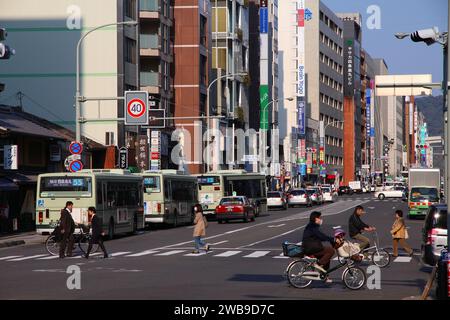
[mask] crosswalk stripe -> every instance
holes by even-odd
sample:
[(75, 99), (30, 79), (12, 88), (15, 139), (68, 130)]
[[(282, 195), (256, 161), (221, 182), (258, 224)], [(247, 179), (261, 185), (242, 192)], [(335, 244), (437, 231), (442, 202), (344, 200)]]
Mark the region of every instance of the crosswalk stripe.
[(200, 252), (198, 253), (192, 253), (186, 254), (183, 256), (200, 256), (208, 254), (205, 252)]
[(266, 255), (271, 252), (269, 251), (256, 251), (252, 253), (243, 257), (247, 258), (256, 258), (261, 257)]
[(137, 253), (129, 255), (126, 255), (126, 257), (137, 257), (151, 254), (156, 253), (160, 252), (159, 251), (151, 250), (147, 250)]
[(284, 256), (284, 254), (283, 253), (279, 254), (281, 255), (275, 256), (272, 258), (288, 259), (290, 258), (288, 256)]
[(110, 254), (111, 257), (117, 257), (115, 256), (125, 255), (130, 253), (132, 253), (128, 251), (126, 252), (118, 252)]
[(157, 254), (154, 256), (167, 256), (174, 255), (180, 253), (185, 252), (185, 250), (174, 250), (172, 251), (165, 252), (163, 253)]
[(0, 260), (4, 260), (16, 258), (21, 257), (23, 256), (19, 256), (15, 255), (17, 256), (11, 256), (1, 257)]
[(395, 258), (394, 262), (410, 262), (412, 259), (412, 257), (399, 257)]
[(48, 256), (41, 258), (36, 259), (38, 260), (47, 260), (56, 259), (60, 257), (56, 255), (50, 255), (52, 256)]
[(240, 253), (243, 251), (228, 251), (224, 252), (220, 254), (214, 255), (214, 257), (229, 257)]
[(41, 257), (46, 256), (48, 255), (45, 254), (39, 254), (41, 255), (36, 255), (30, 256), (19, 258), (8, 260), (6, 261), (20, 261), (32, 259)]

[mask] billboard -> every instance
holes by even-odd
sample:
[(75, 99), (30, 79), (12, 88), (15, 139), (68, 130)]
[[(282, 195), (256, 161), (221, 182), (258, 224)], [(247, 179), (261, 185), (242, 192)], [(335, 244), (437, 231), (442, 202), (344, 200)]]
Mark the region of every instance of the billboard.
[(354, 94), (354, 40), (350, 38), (346, 38), (344, 41), (344, 96), (353, 96)]
[(261, 109), (260, 116), (260, 128), (266, 130), (268, 129), (268, 121), (269, 123), (268, 116), (269, 112), (268, 108), (269, 100), (269, 86), (267, 85), (260, 85), (260, 105)]

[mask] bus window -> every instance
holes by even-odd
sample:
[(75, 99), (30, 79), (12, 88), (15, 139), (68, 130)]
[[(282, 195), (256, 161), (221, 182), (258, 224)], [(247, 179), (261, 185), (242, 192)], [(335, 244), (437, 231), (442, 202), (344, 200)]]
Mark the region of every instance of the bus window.
[(63, 197), (72, 194), (76, 193), (76, 196), (85, 197), (92, 197), (92, 181), (90, 177), (44, 177), (41, 179), (40, 192), (40, 197)]
[(189, 181), (178, 181), (175, 183), (171, 183), (172, 192), (173, 198), (173, 200), (178, 201), (192, 201), (192, 198), (193, 200), (195, 196), (194, 189), (195, 189), (194, 184)]
[(98, 205), (102, 205), (103, 203), (102, 185), (101, 183), (97, 183), (96, 186), (97, 203)]
[(160, 177), (156, 176), (151, 176), (153, 177), (145, 177), (144, 180), (144, 188), (146, 193), (159, 192), (161, 192), (160, 185)]

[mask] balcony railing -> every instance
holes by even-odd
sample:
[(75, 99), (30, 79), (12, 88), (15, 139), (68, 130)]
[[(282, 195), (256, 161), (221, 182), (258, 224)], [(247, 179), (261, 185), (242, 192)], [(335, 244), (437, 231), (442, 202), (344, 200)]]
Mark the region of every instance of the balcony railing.
[(159, 10), (159, 0), (140, 0), (140, 9), (141, 11), (145, 11), (158, 12)]
[(141, 86), (159, 86), (159, 78), (160, 80), (159, 73), (157, 72), (140, 72), (140, 80)]
[(158, 49), (159, 47), (159, 35), (155, 34), (140, 34), (140, 48), (145, 49)]

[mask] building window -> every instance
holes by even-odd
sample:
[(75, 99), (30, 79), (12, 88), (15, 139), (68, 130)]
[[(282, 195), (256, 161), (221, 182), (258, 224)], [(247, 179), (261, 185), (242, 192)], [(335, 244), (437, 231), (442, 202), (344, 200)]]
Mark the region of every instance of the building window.
[(207, 20), (205, 17), (201, 15), (200, 18), (200, 44), (206, 47), (207, 47), (207, 35), (206, 37), (207, 31)]
[(200, 56), (200, 84), (206, 86), (207, 82), (207, 76), (206, 78), (207, 72), (207, 60), (205, 56), (201, 55)]
[(126, 16), (134, 20), (135, 18), (136, 20), (136, 0), (126, 0), (125, 5), (125, 16)]
[(136, 64), (136, 53), (137, 55), (136, 46), (136, 41), (128, 38), (125, 38), (125, 61), (134, 64)]

